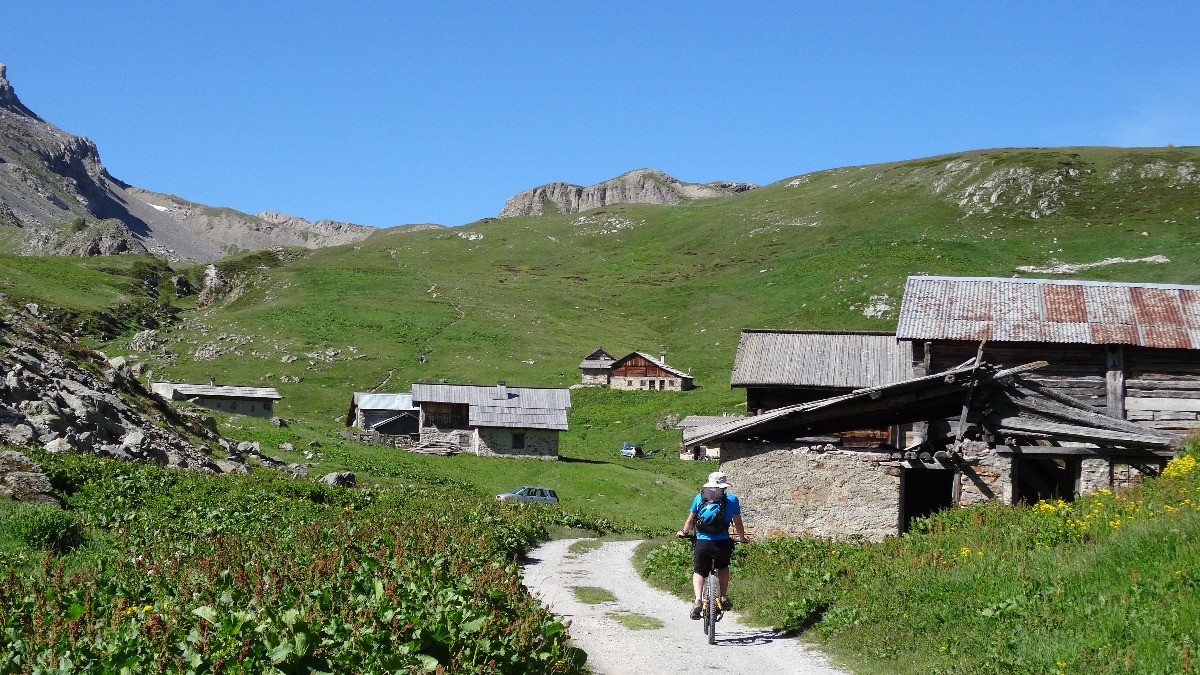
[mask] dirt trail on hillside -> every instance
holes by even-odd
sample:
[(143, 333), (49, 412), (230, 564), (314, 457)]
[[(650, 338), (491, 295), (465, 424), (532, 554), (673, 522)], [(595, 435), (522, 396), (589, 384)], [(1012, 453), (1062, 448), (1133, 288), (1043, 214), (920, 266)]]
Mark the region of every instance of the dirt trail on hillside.
[[(769, 628), (754, 628), (740, 624), (736, 612), (727, 612), (717, 626), (717, 644), (707, 645), (699, 622), (688, 618), (689, 603), (646, 584), (634, 569), (631, 558), (638, 541), (605, 542), (601, 547), (575, 555), (567, 550), (576, 539), (551, 541), (531, 551), (524, 566), (524, 585), (564, 622), (571, 621), (569, 630), (573, 643), (588, 653), (588, 664), (597, 675), (704, 673), (740, 674), (787, 673), (799, 675), (844, 675), (844, 671), (834, 668), (824, 655)], [(630, 613), (662, 620), (663, 628), (633, 631), (607, 615)], [(578, 602), (574, 587), (600, 587), (613, 594), (617, 600), (593, 605)], [(735, 577), (733, 599), (737, 599)]]

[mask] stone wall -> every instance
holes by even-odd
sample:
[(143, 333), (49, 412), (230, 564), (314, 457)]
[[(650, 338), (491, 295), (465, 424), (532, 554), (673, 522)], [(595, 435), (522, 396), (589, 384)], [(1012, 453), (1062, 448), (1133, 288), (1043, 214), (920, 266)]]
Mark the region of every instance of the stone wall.
[(197, 405), (209, 409), (268, 419), (273, 416), (273, 406), (271, 400), (254, 400), (199, 397), (191, 400)]
[(897, 534), (899, 527), (899, 471), (881, 465), (889, 460), (889, 454), (867, 450), (838, 449), (832, 446), (793, 446), (782, 444), (758, 444), (726, 443), (721, 445), (721, 464), (742, 504), (743, 520), (760, 537), (789, 535), (834, 538), (862, 537), (873, 542)]
[[(838, 539), (860, 537), (874, 542), (901, 532), (901, 463), (886, 452), (826, 446), (796, 446), (780, 443), (725, 443), (721, 447), (721, 465), (743, 505), (743, 520), (759, 537), (782, 536), (804, 536)], [(966, 442), (962, 448), (963, 458), (956, 473), (957, 505), (964, 506), (993, 500), (1012, 504), (1016, 494), (1011, 450), (1002, 446), (998, 449), (981, 442)], [(1085, 495), (1104, 489), (1116, 489), (1139, 482), (1144, 476), (1157, 474), (1165, 464), (1165, 459), (1154, 457), (1130, 457), (1071, 454), (1066, 447), (1062, 456), (1078, 458), (1079, 474), (1075, 483), (1076, 494)], [(1053, 454), (1025, 456), (1052, 458)]]
[[(559, 435), (558, 430), (532, 429), (483, 428), (477, 430), (475, 450), (477, 455), (546, 459), (558, 459)], [(514, 448), (514, 434), (524, 434), (523, 448)]]
[(620, 390), (655, 390), (678, 391), (682, 390), (682, 379), (677, 377), (664, 378), (660, 377), (623, 377), (613, 376), (609, 385), (611, 389)]
[(582, 384), (587, 385), (595, 385), (608, 386), (611, 371), (606, 369), (584, 369), (582, 372)]

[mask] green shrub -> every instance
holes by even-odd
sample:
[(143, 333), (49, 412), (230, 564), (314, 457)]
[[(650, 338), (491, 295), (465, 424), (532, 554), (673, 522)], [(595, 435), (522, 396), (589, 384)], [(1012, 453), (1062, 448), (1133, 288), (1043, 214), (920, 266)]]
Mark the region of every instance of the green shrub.
[(52, 506), (31, 506), (15, 510), (9, 515), (5, 524), (16, 539), (29, 548), (53, 551), (60, 554), (70, 552), (84, 543), (84, 528), (78, 518), (71, 513)]

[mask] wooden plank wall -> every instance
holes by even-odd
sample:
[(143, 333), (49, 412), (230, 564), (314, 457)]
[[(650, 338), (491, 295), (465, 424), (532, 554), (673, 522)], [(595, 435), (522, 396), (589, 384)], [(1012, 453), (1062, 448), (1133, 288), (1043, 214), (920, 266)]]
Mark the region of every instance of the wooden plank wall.
[[(1004, 343), (984, 346), (984, 360), (994, 364), (1013, 366), (1037, 360), (1049, 361), (1049, 366), (1029, 373), (1026, 377), (1094, 406), (1098, 411), (1113, 414), (1109, 402), (1109, 387), (1113, 386), (1123, 388), (1123, 396), (1118, 394), (1114, 403), (1123, 403), (1123, 409), (1117, 408), (1115, 414), (1148, 427), (1180, 432), (1200, 430), (1200, 350), (1162, 350), (1125, 345), (1119, 346), (1023, 343)], [(939, 342), (933, 344), (929, 358), (930, 373), (960, 365), (977, 354), (978, 342)], [(918, 342), (914, 350), (915, 364), (920, 367), (925, 360), (924, 346)], [(1121, 368), (1113, 377), (1109, 375), (1110, 362)], [(937, 431), (946, 431), (946, 426), (937, 424)]]

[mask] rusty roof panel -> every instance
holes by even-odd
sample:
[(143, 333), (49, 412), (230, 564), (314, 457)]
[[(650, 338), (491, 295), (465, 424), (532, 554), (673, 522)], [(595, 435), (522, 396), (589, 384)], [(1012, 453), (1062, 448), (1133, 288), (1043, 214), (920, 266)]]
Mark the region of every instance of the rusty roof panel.
[(1083, 288), (1078, 286), (1051, 285), (1043, 288), (1044, 318), (1047, 322), (1078, 323), (1087, 322), (1087, 310), (1085, 302)]
[(1140, 344), (1140, 337), (1136, 326), (1129, 324), (1110, 324), (1094, 323), (1089, 325), (1091, 330), (1091, 340), (1087, 341), (1093, 344)]
[[(1041, 303), (1035, 288), (1023, 285), (1002, 285), (993, 287), (997, 299), (994, 316), (1004, 316), (1015, 322), (1036, 322), (1042, 318), (1042, 312)], [(992, 315), (984, 318), (990, 320)]]
[(1127, 287), (1119, 286), (1093, 286), (1085, 287), (1085, 301), (1089, 322), (1116, 325), (1136, 325), (1136, 317), (1129, 296)]
[(1193, 330), (1200, 329), (1200, 290), (1182, 290), (1180, 294), (1181, 309), (1184, 316), (1184, 325)]
[(951, 293), (949, 297), (951, 304), (951, 318), (955, 320), (968, 321), (987, 321), (994, 315), (993, 299), (994, 295), (987, 284), (979, 283), (969, 283), (963, 285), (959, 293)]
[(904, 340), (929, 340), (934, 339), (1055, 342), (1093, 344), (1127, 344), (1171, 348), (1200, 348), (1200, 286), (1041, 279), (969, 278), (914, 276), (907, 279), (897, 327), (897, 337)]
[(1145, 326), (1142, 331), (1142, 345), (1149, 347), (1172, 349), (1180, 349), (1197, 348), (1192, 342), (1189, 333), (1185, 328), (1174, 327)]
[(1130, 292), (1132, 304), (1139, 324), (1143, 326), (1166, 327), (1183, 327), (1183, 318), (1177, 292), (1170, 292), (1160, 288), (1131, 288)]

